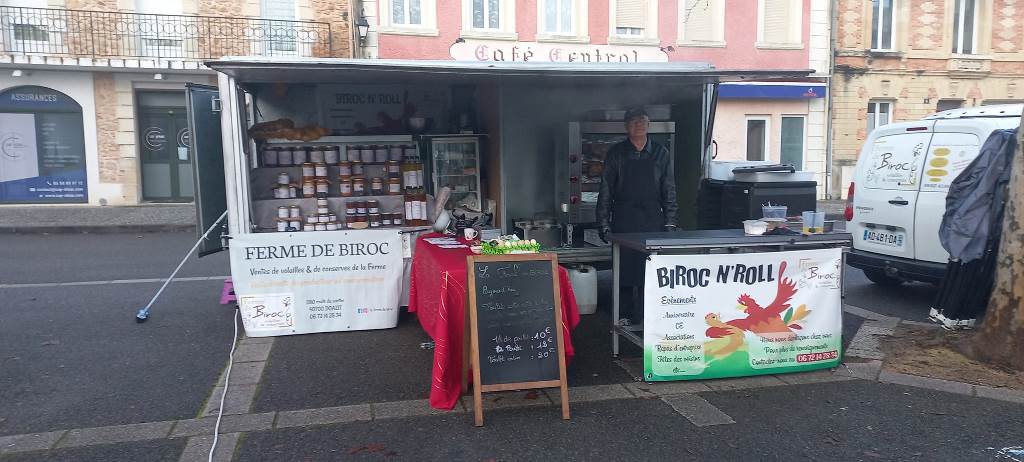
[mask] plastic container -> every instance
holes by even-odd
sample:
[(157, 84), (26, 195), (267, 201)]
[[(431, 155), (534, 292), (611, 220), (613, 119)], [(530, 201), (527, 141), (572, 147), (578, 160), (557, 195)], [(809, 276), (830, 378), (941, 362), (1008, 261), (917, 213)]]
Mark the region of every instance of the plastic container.
[(744, 229), (744, 233), (748, 235), (762, 235), (767, 232), (767, 228), (768, 226), (767, 222), (760, 220), (745, 220), (743, 223)]
[(588, 314), (595, 314), (598, 302), (597, 281), (597, 272), (594, 267), (585, 265), (566, 268), (577, 302), (580, 315)]
[(788, 210), (788, 206), (762, 206), (762, 214), (763, 218), (786, 218)]

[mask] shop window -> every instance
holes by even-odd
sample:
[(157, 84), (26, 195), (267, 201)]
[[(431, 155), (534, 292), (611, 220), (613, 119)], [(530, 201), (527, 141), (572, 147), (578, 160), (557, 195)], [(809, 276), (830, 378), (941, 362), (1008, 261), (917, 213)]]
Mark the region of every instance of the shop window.
[(976, 36), (977, 4), (977, 0), (956, 0), (954, 5), (953, 24), (953, 53), (962, 54), (972, 54), (976, 52)]
[(895, 0), (872, 0), (872, 42), (871, 47), (874, 50), (887, 51), (893, 50), (894, 4)]
[(515, 0), (463, 0), (463, 24), (462, 37), (473, 37), (505, 39), (513, 40), (517, 37), (515, 33)]
[(0, 145), (2, 149), (0, 156), (0, 203), (87, 203), (87, 181), (82, 108), (76, 101), (64, 94), (48, 88), (37, 86), (19, 86), (0, 92)]
[(758, 0), (758, 48), (802, 48), (802, 0)]
[(876, 128), (880, 126), (885, 125), (891, 122), (892, 104), (891, 102), (878, 101), (873, 101), (868, 103), (867, 124), (867, 130), (869, 134)]
[(610, 7), (610, 22), (613, 26), (609, 43), (645, 44), (658, 45), (657, 28), (657, 0), (612, 0)]
[(802, 169), (803, 165), (805, 145), (805, 116), (784, 116), (781, 118), (780, 149), (780, 162), (784, 164), (792, 164), (798, 169)]
[(937, 102), (936, 109), (937, 112), (941, 112), (956, 109), (963, 107), (964, 101), (959, 99), (942, 99)]
[(689, 46), (724, 46), (724, 34), (725, 0), (680, 0), (679, 5), (680, 9), (679, 14), (679, 37), (680, 45)]
[(381, 2), (380, 17), (380, 32), (394, 34), (437, 36), (436, 23), (436, 5), (434, 0), (385, 0)]
[(768, 145), (768, 131), (769, 119), (765, 116), (758, 116), (754, 117), (748, 116), (746, 120), (746, 159), (753, 161), (761, 161), (767, 159)]

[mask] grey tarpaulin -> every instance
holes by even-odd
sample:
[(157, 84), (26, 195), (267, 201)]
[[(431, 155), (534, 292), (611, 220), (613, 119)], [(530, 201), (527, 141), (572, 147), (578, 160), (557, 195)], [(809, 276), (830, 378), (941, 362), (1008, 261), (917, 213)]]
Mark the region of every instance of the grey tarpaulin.
[(946, 208), (939, 231), (940, 242), (950, 255), (950, 259), (968, 262), (982, 257), (992, 232), (1001, 226), (1001, 221), (996, 221), (995, 217), (1002, 209), (1006, 193), (1002, 191), (1009, 180), (1010, 167), (1016, 146), (1017, 129), (1011, 130), (997, 130), (992, 133), (981, 148), (977, 157), (957, 177), (951, 185), (946, 198)]
[(994, 282), (994, 269), (1002, 229), (1003, 213), (1007, 196), (1007, 187), (1016, 146), (1016, 130), (997, 130), (986, 140), (977, 157), (952, 183), (946, 201), (946, 209), (939, 232), (941, 243), (951, 256), (947, 266), (946, 274), (938, 289), (931, 316), (948, 327), (973, 325), (973, 320), (985, 310)]

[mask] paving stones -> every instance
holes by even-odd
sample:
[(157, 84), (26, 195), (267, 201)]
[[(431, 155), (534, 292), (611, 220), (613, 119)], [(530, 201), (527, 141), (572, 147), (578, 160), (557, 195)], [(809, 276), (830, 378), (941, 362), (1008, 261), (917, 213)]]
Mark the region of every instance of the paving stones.
[(358, 421), (367, 421), (372, 419), (372, 412), (370, 403), (363, 405), (356, 405), (292, 411), (283, 411), (278, 413), (276, 424), (276, 428), (282, 428), (312, 425), (320, 425)]
[(173, 422), (169, 421), (159, 422), (143, 423), (117, 426), (99, 427), (69, 430), (65, 436), (60, 441), (57, 447), (72, 447), (145, 440), (164, 438), (169, 435)]
[(7, 436), (0, 437), (0, 455), (10, 452), (17, 452), (43, 450), (51, 448), (67, 432), (63, 431), (56, 431), (54, 432), (38, 433)]
[[(180, 462), (192, 462), (207, 461), (209, 456), (210, 449), (213, 442), (213, 435), (209, 435), (198, 437), (190, 438), (179, 459)], [(216, 447), (212, 460), (216, 462), (230, 462), (233, 458), (235, 449), (238, 443), (241, 433), (219, 434)]]
[(699, 396), (694, 394), (682, 394), (678, 395), (662, 397), (661, 400), (668, 404), (678, 413), (695, 425), (700, 427), (716, 425), (732, 424), (736, 422), (729, 416), (710, 403)]

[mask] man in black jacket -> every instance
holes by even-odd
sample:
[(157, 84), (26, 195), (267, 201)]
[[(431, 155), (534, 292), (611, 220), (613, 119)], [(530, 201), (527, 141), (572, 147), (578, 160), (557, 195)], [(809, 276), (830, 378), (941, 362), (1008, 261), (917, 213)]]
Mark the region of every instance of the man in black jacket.
[[(626, 112), (624, 119), (628, 138), (609, 149), (605, 159), (601, 185), (596, 210), (600, 236), (606, 243), (608, 233), (625, 233), (675, 231), (676, 227), (677, 201), (670, 153), (666, 147), (656, 143), (648, 137), (649, 118), (642, 108), (634, 108)], [(635, 322), (642, 322), (643, 306), (640, 290), (643, 286), (645, 254), (623, 248), (620, 252), (620, 284), (633, 288), (633, 303), (628, 311)]]
[(601, 239), (606, 241), (607, 233), (654, 232), (675, 230), (677, 208), (676, 194), (670, 154), (667, 148), (650, 140), (648, 136), (649, 118), (642, 108), (635, 108), (626, 112), (625, 123), (628, 138), (612, 147), (606, 156), (596, 211)]

